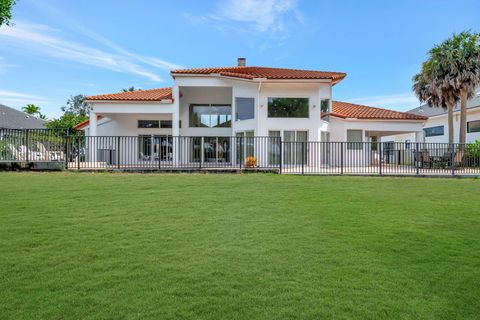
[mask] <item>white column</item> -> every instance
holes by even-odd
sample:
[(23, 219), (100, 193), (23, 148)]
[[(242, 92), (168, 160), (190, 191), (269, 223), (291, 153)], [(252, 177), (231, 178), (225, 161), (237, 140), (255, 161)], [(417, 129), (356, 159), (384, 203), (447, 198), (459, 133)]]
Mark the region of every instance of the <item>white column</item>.
[(89, 161), (92, 162), (96, 162), (97, 160), (96, 152), (97, 146), (96, 135), (97, 137), (97, 114), (92, 110), (90, 110), (89, 129), (89, 135), (87, 138), (87, 146), (89, 150), (88, 155), (89, 153)]
[(180, 110), (180, 99), (179, 88), (176, 84), (172, 89), (173, 106), (172, 121), (172, 125), (173, 147), (173, 164), (177, 164), (179, 160), (179, 153), (180, 133), (180, 129), (179, 125), (180, 117), (179, 118)]
[(89, 136), (96, 136), (97, 134), (97, 114), (92, 110), (90, 110), (89, 127)]

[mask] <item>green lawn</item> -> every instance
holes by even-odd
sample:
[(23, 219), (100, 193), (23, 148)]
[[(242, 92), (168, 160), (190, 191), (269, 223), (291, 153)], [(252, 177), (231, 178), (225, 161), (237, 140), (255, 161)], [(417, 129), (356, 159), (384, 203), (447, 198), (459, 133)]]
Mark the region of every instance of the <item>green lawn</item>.
[(0, 319), (352, 319), (478, 319), (480, 312), (480, 180), (401, 178), (283, 176), (266, 174), (216, 175), (178, 174), (0, 173)]

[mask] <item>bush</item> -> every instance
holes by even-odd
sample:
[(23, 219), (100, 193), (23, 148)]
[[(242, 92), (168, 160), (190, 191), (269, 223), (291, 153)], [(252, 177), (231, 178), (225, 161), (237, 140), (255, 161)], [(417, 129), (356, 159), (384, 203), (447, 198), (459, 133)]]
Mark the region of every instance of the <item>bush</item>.
[(477, 140), (473, 143), (467, 144), (466, 147), (466, 157), (467, 163), (471, 166), (480, 166), (480, 140)]
[(254, 156), (250, 156), (245, 159), (245, 167), (248, 168), (253, 168), (257, 166), (257, 161), (255, 157)]

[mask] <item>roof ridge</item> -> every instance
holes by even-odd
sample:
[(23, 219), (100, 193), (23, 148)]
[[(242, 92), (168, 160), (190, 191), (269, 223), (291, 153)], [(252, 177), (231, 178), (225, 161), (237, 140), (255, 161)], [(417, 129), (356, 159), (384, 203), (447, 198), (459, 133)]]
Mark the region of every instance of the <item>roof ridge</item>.
[(120, 92), (112, 93), (107, 93), (94, 95), (86, 96), (86, 100), (88, 100), (92, 98), (103, 96), (114, 95), (125, 95), (132, 94), (140, 92), (146, 92), (162, 90), (172, 90), (172, 87), (164, 87), (162, 88), (143, 89), (140, 89), (133, 91)]

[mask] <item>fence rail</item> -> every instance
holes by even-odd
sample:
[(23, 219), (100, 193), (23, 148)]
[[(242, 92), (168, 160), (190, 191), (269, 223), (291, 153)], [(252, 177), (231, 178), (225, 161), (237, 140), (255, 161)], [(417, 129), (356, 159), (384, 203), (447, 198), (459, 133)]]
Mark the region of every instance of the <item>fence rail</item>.
[(441, 143), (345, 142), (284, 141), (279, 137), (192, 137), (156, 135), (124, 136), (86, 136), (50, 130), (20, 130), (0, 129), (0, 162), (60, 162), (66, 168), (74, 170), (94, 169), (117, 170), (165, 170), (186, 169), (205, 170), (222, 169), (229, 170), (260, 169), (273, 170), (287, 174), (326, 174), (423, 175), (480, 175), (480, 143), (462, 145)]

